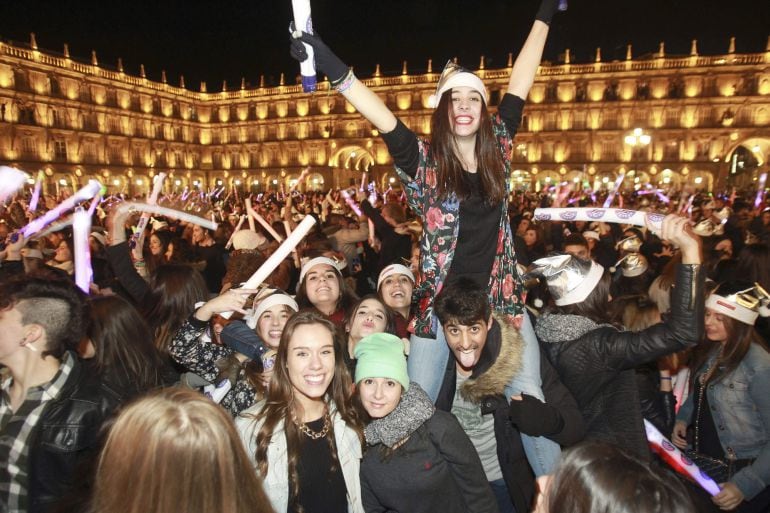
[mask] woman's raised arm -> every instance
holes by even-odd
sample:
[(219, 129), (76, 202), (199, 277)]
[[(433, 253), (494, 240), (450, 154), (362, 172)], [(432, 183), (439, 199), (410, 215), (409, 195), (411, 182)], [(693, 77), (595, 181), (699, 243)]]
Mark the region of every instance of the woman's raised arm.
[(540, 64), (549, 29), (550, 22), (558, 7), (558, 0), (543, 0), (537, 13), (531, 30), (514, 64), (509, 81), (507, 92), (525, 100), (526, 100), (530, 89), (533, 85), (537, 70)]
[(350, 68), (342, 62), (318, 36), (303, 32), (297, 37), (292, 36), (290, 54), (297, 60), (301, 62), (308, 58), (303, 42), (313, 47), (317, 69), (328, 77), (332, 86), (339, 92), (371, 123), (382, 133), (388, 133), (396, 127), (396, 117), (376, 94), (357, 79)]

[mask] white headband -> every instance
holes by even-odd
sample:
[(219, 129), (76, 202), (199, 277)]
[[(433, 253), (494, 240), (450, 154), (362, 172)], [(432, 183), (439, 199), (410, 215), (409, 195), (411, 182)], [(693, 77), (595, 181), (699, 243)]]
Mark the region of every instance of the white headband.
[(310, 260), (303, 265), (301, 269), (299, 278), (298, 287), (302, 284), (305, 276), (312, 268), (318, 265), (324, 264), (328, 265), (332, 267), (339, 273), (340, 271), (339, 264), (330, 258), (326, 257), (317, 257)]
[(289, 295), (282, 293), (274, 293), (259, 302), (253, 314), (246, 318), (246, 323), (251, 329), (255, 329), (260, 316), (266, 311), (274, 306), (283, 305), (287, 306), (295, 312), (299, 310), (297, 302)]
[(411, 280), (414, 285), (415, 281), (415, 278), (411, 270), (405, 266), (401, 264), (393, 264), (384, 268), (381, 272), (378, 278), (377, 286), (377, 290), (379, 290), (382, 283), (386, 278), (392, 275), (397, 274), (401, 274), (407, 276)]
[(472, 73), (465, 71), (455, 73), (444, 81), (444, 83), (440, 85), (436, 93), (430, 96), (428, 100), (428, 106), (431, 108), (436, 108), (441, 98), (445, 92), (454, 88), (464, 86), (469, 87), (478, 92), (482, 97), (485, 104), (488, 104), (488, 96), (483, 82), (479, 77)]

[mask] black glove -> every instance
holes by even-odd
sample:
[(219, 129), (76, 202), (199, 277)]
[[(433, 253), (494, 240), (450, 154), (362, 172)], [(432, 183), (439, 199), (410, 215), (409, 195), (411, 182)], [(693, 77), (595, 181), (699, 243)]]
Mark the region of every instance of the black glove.
[(554, 15), (558, 9), (559, 0), (542, 0), (541, 4), (537, 13), (535, 19), (543, 22), (549, 26)]
[(313, 47), (316, 67), (319, 71), (327, 76), (332, 83), (339, 81), (348, 73), (349, 67), (339, 59), (317, 35), (309, 34), (303, 31), (298, 39), (290, 35), (291, 42), (290, 51), (291, 56), (297, 61), (301, 62), (309, 58), (302, 42)]
[(509, 417), (512, 423), (517, 426), (520, 432), (532, 436), (546, 436), (559, 433), (564, 428), (564, 421), (557, 409), (542, 402), (538, 399), (526, 394), (522, 394), (522, 400), (511, 400), (509, 408)]

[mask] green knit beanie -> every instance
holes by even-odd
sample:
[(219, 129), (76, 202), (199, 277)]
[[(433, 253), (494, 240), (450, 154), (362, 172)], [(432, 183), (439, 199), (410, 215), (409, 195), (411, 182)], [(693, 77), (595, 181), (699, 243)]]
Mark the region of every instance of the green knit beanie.
[(366, 378), (388, 378), (399, 382), (405, 392), (409, 387), (410, 380), (407, 371), (406, 357), (404, 353), (404, 344), (402, 340), (394, 335), (386, 333), (376, 333), (363, 338), (355, 345), (354, 354), (356, 360), (355, 381), (357, 383)]

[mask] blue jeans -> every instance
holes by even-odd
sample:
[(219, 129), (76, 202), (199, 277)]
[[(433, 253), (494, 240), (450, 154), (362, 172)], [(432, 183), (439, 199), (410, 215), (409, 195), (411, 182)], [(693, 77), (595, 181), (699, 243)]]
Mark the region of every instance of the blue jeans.
[[(408, 360), (408, 372), (410, 379), (418, 383), (426, 392), (432, 401), (436, 401), (441, 387), (448, 359), (450, 355), (443, 329), (439, 322), (435, 339), (419, 337), (412, 335), (410, 343), (410, 352)], [(510, 396), (525, 393), (545, 402), (540, 374), (540, 349), (529, 316), (525, 313), (520, 331), (524, 346), (521, 368), (504, 390), (505, 395), (510, 403)], [(554, 472), (561, 455), (560, 445), (544, 437), (534, 437), (521, 433), (522, 443), (528, 460), (536, 476), (546, 475)]]
[(498, 480), (489, 482), (490, 487), (492, 490), (498, 505), (500, 513), (516, 513), (515, 508), (510, 497), (506, 483), (502, 478)]
[(255, 331), (248, 327), (247, 323), (240, 321), (232, 321), (221, 331), (220, 338), (224, 345), (246, 356), (250, 359), (260, 361), (261, 356), (265, 353), (266, 349), (265, 345)]

